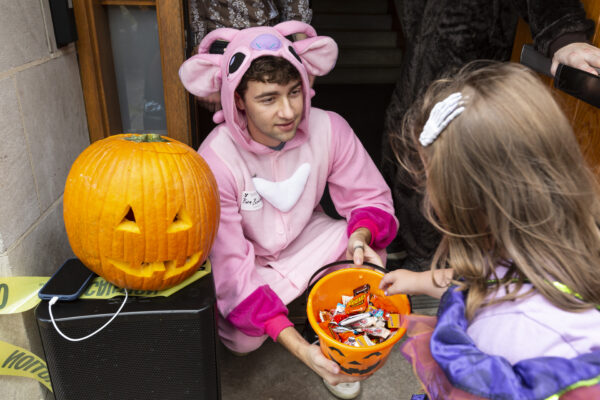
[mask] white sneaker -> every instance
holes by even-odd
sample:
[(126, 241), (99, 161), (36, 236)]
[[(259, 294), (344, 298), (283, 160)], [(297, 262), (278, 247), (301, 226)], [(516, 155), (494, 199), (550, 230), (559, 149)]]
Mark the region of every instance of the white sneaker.
[(330, 385), (327, 381), (323, 380), (325, 387), (335, 396), (341, 399), (354, 399), (359, 395), (360, 391), (360, 382), (356, 382), (342, 383), (335, 385)]

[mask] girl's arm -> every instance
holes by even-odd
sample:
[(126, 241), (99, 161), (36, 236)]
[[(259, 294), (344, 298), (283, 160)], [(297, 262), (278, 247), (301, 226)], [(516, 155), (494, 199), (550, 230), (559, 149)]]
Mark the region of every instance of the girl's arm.
[[(453, 276), (453, 269), (438, 269), (434, 271), (430, 271), (417, 272), (400, 269), (387, 273), (382, 279), (380, 283), (379, 288), (385, 291), (386, 295), (403, 294), (414, 295), (423, 294), (440, 299), (450, 284)], [(436, 287), (432, 280), (434, 279), (441, 287)]]

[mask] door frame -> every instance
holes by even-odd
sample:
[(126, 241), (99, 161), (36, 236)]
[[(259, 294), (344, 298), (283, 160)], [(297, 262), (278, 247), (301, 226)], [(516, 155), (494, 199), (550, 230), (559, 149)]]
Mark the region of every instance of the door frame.
[(91, 143), (122, 131), (121, 118), (108, 24), (107, 6), (147, 6), (156, 8), (167, 128), (167, 136), (192, 146), (192, 139), (190, 125), (190, 98), (179, 79), (178, 72), (179, 68), (186, 58), (186, 46), (183, 1), (170, 0), (78, 0), (72, 2), (78, 34), (77, 48), (89, 133)]

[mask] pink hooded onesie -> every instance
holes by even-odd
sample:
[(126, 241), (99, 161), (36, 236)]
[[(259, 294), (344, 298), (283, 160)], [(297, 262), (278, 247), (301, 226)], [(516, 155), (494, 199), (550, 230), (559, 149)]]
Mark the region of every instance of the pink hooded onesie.
[[(312, 26), (296, 21), (289, 21), (270, 27), (259, 27), (240, 30), (225, 28), (214, 30), (201, 41), (198, 54), (187, 60), (180, 68), (180, 77), (187, 90), (201, 98), (220, 90), (223, 109), (215, 114), (214, 121), (219, 124), (200, 146), (199, 153), (209, 164), (218, 182), (221, 205), (221, 219), (216, 239), (210, 255), (216, 289), (218, 310), (223, 318), (219, 318), (219, 335), (226, 346), (237, 352), (247, 352), (257, 349), (269, 335), (274, 341), (283, 329), (293, 325), (288, 318), (286, 305), (303, 293), (313, 272), (322, 266), (344, 256), (349, 234), (360, 227), (367, 227), (372, 235), (371, 247), (382, 251), (396, 235), (397, 227), (390, 191), (373, 162), (346, 121), (337, 114), (310, 107), (311, 94), (308, 75), (323, 76), (332, 69), (337, 58), (337, 46), (331, 38), (318, 36)], [(295, 136), (278, 151), (253, 140), (249, 134), (245, 114), (235, 106), (234, 91), (253, 60), (262, 56), (276, 56), (285, 58), (300, 72), (304, 98), (303, 116)], [(331, 219), (319, 207), (326, 183), (338, 212), (345, 220)], [(228, 41), (224, 54), (209, 54), (210, 45), (216, 40)], [(292, 43), (285, 37), (294, 33), (305, 33), (308, 38)]]

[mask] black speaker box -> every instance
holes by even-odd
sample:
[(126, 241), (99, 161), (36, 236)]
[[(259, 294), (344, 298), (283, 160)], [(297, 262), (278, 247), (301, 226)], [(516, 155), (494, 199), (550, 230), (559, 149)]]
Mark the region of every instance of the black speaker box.
[[(48, 301), (43, 301), (38, 305), (35, 314), (56, 400), (105, 400), (109, 399), (130, 400), (153, 400), (220, 399), (221, 395), (217, 357), (216, 314), (213, 276), (209, 274), (168, 297), (147, 298), (130, 296), (121, 312), (108, 326), (94, 336), (79, 342), (71, 342), (59, 335), (51, 322), (48, 310)], [(96, 330), (112, 317), (123, 301), (123, 296), (105, 300), (91, 300), (59, 301), (51, 308), (60, 331), (72, 338), (83, 337)]]

